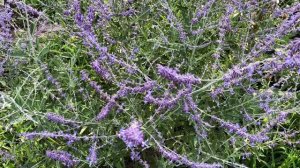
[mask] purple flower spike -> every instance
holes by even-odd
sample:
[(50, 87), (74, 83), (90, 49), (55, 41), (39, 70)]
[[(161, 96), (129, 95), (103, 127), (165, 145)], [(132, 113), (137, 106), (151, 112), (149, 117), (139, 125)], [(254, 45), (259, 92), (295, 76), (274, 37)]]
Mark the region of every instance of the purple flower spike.
[(97, 163), (97, 152), (96, 143), (95, 143), (90, 147), (89, 152), (89, 154), (87, 158), (87, 159), (89, 162), (90, 166), (98, 164)]
[(21, 136), (22, 136), (30, 140), (31, 140), (38, 137), (43, 138), (62, 138), (68, 141), (69, 143), (69, 144), (79, 140), (79, 139), (76, 135), (70, 134), (66, 134), (62, 132), (55, 133), (51, 132), (43, 131), (45, 132), (32, 132), (22, 133)]
[(98, 60), (96, 60), (92, 62), (92, 66), (95, 71), (102, 77), (106, 80), (110, 80), (111, 78), (111, 74), (101, 65), (100, 64)]
[(204, 17), (209, 13), (212, 6), (215, 1), (216, 0), (209, 0), (204, 6), (202, 9), (197, 9), (196, 16), (192, 19), (191, 23), (192, 21), (192, 24), (194, 24), (198, 23), (200, 19)]
[(129, 93), (132, 94), (143, 93), (153, 89), (156, 85), (157, 85), (155, 81), (149, 81), (145, 82), (143, 85), (132, 87), (134, 88), (124, 87), (123, 90), (125, 90)]
[(5, 150), (1, 150), (0, 148), (0, 153), (1, 159), (0, 160), (4, 162), (7, 161), (15, 161), (15, 156), (13, 155), (9, 152)]
[(124, 141), (127, 146), (127, 147), (132, 148), (139, 146), (144, 144), (144, 135), (141, 129), (141, 123), (137, 121), (133, 121), (129, 127), (125, 129), (121, 129), (118, 135), (118, 137)]
[(97, 84), (97, 82), (92, 80), (89, 78), (89, 74), (84, 70), (82, 70), (81, 73), (81, 79), (86, 82), (88, 82), (91, 87), (99, 94), (101, 98), (107, 101), (110, 101), (110, 95), (109, 95), (101, 89), (101, 86)]
[(46, 150), (46, 156), (54, 160), (59, 161), (64, 165), (68, 167), (74, 167), (76, 165), (76, 161), (74, 159), (72, 155), (67, 152), (58, 150), (51, 150), (53, 151), (48, 150), (47, 152)]
[(30, 15), (34, 17), (39, 17), (39, 16), (44, 14), (31, 6), (29, 5), (28, 5), (21, 1), (13, 0), (8, 0), (7, 3), (12, 5), (16, 5), (18, 9), (22, 11), (23, 12), (28, 13)]
[(117, 105), (114, 96), (101, 110), (99, 114), (97, 116), (96, 120), (99, 121), (100, 121), (107, 117), (110, 111)]
[(122, 12), (121, 15), (124, 16), (131, 16), (135, 14), (137, 12), (133, 9), (131, 8), (127, 10)]
[(119, 106), (119, 105), (117, 102), (118, 99), (124, 97), (125, 97), (130, 94), (134, 94), (143, 93), (152, 89), (156, 84), (156, 83), (152, 81), (147, 81), (149, 82), (146, 82), (142, 85), (134, 87), (127, 87), (123, 85), (121, 85), (120, 90), (118, 90), (116, 94), (115, 94), (110, 97), (110, 99), (108, 95), (105, 97), (109, 98), (108, 100), (108, 102), (101, 110), (96, 119), (98, 121), (100, 121), (107, 117), (109, 113), (114, 107)]
[(187, 157), (183, 156), (180, 155), (173, 151), (165, 149), (164, 147), (160, 146), (159, 147), (159, 152), (167, 159), (173, 162), (188, 166), (194, 168), (219, 168), (223, 167), (219, 164), (218, 164), (212, 163), (214, 164), (203, 163), (195, 162), (188, 159)]
[(53, 113), (47, 113), (46, 116), (48, 120), (59, 124), (74, 126), (78, 126), (77, 125), (75, 121), (65, 119), (63, 116)]
[(7, 7), (4, 9), (6, 10), (0, 11), (0, 31), (1, 29), (0, 36), (0, 50), (1, 48), (5, 49), (8, 49), (10, 44), (12, 41), (13, 40), (11, 28), (11, 24), (13, 12), (11, 8)]
[[(174, 97), (165, 96), (162, 98), (154, 98), (151, 91), (148, 91), (147, 95), (144, 98), (144, 102), (147, 103), (153, 104), (157, 105), (162, 108), (169, 108), (169, 109), (173, 107), (177, 104), (179, 100), (191, 92), (190, 88), (186, 88), (186, 89), (179, 90), (177, 95)], [(191, 105), (190, 103), (189, 105)]]
[(179, 74), (178, 73), (177, 71), (168, 67), (162, 66), (163, 65), (158, 65), (157, 67), (159, 75), (160, 75), (165, 78), (179, 84), (199, 84), (201, 80), (193, 75), (191, 74), (187, 74), (183, 75)]

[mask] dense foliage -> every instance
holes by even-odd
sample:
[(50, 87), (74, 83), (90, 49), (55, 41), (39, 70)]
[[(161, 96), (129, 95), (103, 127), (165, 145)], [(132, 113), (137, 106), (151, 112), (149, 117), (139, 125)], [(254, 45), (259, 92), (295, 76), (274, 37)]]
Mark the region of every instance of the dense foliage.
[(0, 10), (0, 153), (2, 167), (179, 167), (206, 168), (229, 167), (298, 167), (300, 163), (299, 134), (300, 46), (300, 3), (295, 1), (259, 0), (127, 0), (45, 1), (31, 0), (25, 1), (7, 0)]

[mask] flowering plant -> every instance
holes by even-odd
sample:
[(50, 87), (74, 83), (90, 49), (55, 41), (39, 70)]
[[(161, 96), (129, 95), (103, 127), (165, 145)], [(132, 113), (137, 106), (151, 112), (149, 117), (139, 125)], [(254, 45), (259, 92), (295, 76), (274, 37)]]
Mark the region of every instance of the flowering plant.
[[(272, 159), (272, 167), (288, 165), (285, 161), (275, 157), (285, 145), (295, 146), (299, 145), (298, 135), (299, 129), (296, 124), (299, 120), (299, 99), (300, 47), (299, 29), (300, 15), (300, 3), (248, 0), (243, 1), (229, 0), (182, 1), (154, 0), (137, 1), (133, 0), (121, 1), (112, 1), (93, 0), (83, 1), (73, 0), (52, 11), (41, 4), (28, 4), (20, 1), (10, 0), (5, 5), (4, 10), (0, 12), (0, 48), (6, 59), (0, 65), (1, 75), (8, 85), (1, 97), (3, 101), (1, 117), (7, 136), (9, 127), (13, 129), (9, 134), (16, 137), (3, 146), (15, 146), (20, 154), (31, 149), (26, 160), (22, 154), (14, 156), (12, 160), (6, 159), (8, 164), (17, 160), (17, 166), (31, 165), (36, 162), (42, 167), (48, 164), (40, 162), (46, 157), (49, 164), (53, 165), (55, 161), (67, 167), (144, 167), (183, 166), (196, 168), (239, 167), (262, 167)], [(41, 31), (42, 27), (49, 27), (54, 22), (58, 22), (62, 29)], [(273, 158), (267, 158), (271, 152)]]

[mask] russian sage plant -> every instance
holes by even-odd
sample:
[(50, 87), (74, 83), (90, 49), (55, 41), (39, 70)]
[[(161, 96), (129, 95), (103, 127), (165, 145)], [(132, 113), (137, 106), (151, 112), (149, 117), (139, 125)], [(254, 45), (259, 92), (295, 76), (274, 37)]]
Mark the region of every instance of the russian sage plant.
[[(22, 76), (26, 76), (26, 70), (31, 69), (22, 88), (18, 92), (21, 98), (13, 92), (5, 98), (15, 97), (14, 105), (20, 113), (12, 113), (8, 118), (23, 117), (21, 124), (30, 125), (30, 129), (14, 132), (23, 144), (37, 143), (44, 147), (35, 150), (41, 159), (45, 157), (52, 165), (56, 161), (67, 167), (149, 167), (180, 166), (196, 168), (247, 167), (256, 162), (264, 151), (276, 150), (282, 146), (296, 146), (300, 143), (298, 139), (299, 128), (295, 125), (299, 120), (299, 116), (300, 32), (300, 3), (292, 3), (288, 5), (271, 0), (246, 0), (242, 1), (230, 0), (175, 1), (166, 0), (156, 1), (152, 0), (134, 1), (90, 0), (86, 1), (72, 0), (56, 13), (60, 16), (59, 22), (64, 28), (52, 37), (44, 38), (38, 36), (30, 39), (26, 48), (20, 49), (18, 38), (22, 39), (25, 35), (21, 33), (12, 36), (12, 28), (26, 29), (29, 37), (35, 34), (31, 27), (38, 27), (50, 21), (50, 14), (38, 10), (23, 2), (9, 1), (0, 15), (0, 39), (1, 49), (16, 51), (22, 50), (23, 54), (27, 56), (28, 63), (20, 66), (19, 70), (9, 71), (6, 80), (13, 80), (16, 71)], [(22, 16), (27, 20), (22, 27), (18, 22)], [(8, 67), (20, 58), (11, 58)], [(11, 86), (17, 86), (19, 82), (11, 82)], [(5, 120), (4, 125), (14, 125)], [(271, 166), (280, 166), (279, 162)], [(263, 162), (256, 165), (262, 167)], [(11, 17), (18, 12), (15, 18)]]

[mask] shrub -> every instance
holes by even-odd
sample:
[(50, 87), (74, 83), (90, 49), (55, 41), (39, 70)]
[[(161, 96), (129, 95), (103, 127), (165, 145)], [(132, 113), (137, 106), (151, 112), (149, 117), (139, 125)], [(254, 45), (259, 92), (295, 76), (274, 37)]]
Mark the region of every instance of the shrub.
[[(229, 0), (185, 1), (166, 0), (158, 1), (103, 1), (97, 0), (81, 1), (75, 0), (55, 11), (47, 10), (45, 4), (35, 4), (37, 9), (25, 3), (17, 1), (9, 1), (0, 15), (0, 44), (4, 44), (1, 50), (5, 56), (3, 79), (4, 91), (1, 97), (3, 101), (1, 116), (3, 139), (8, 139), (2, 146), (9, 149), (17, 166), (31, 166), (35, 164), (44, 167), (57, 161), (68, 167), (172, 167), (176, 166), (197, 167), (256, 167), (288, 165), (286, 160), (276, 156), (284, 149), (294, 151), (292, 147), (298, 145), (298, 111), (300, 52), (299, 26), (300, 16), (300, 3), (248, 0), (244, 1)], [(6, 167), (12, 162), (7, 158)], [(287, 155), (286, 159), (291, 160), (292, 155)], [(5, 156), (11, 156), (5, 150)], [(55, 19), (59, 24), (52, 24)], [(48, 158), (44, 164), (44, 157)]]

